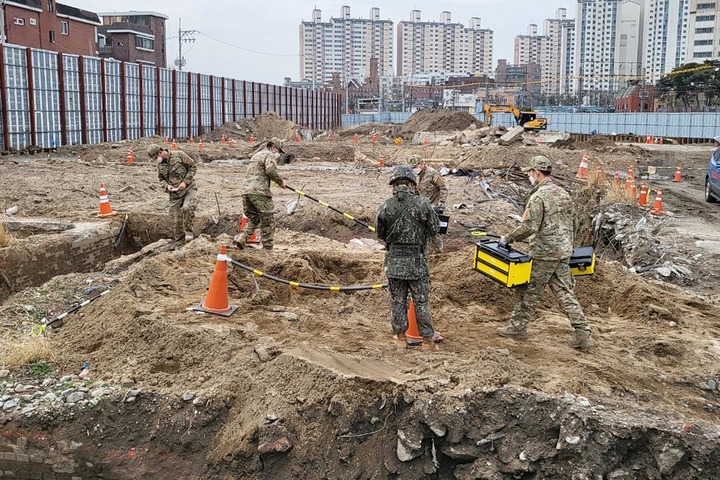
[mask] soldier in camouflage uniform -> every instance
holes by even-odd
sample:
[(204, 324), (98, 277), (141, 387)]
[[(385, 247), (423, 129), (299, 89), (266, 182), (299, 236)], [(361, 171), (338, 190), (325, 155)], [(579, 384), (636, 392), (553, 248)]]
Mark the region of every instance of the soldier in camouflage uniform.
[[(443, 213), (448, 194), (448, 190), (446, 186), (445, 181), (438, 171), (427, 165), (419, 155), (415, 154), (409, 158), (409, 164), (413, 167), (413, 171), (416, 175), (418, 179), (417, 189), (419, 193), (429, 199), (435, 210), (438, 215)], [(429, 239), (435, 253), (443, 253), (443, 241), (439, 234), (438, 234)]]
[(572, 254), (574, 237), (574, 206), (570, 195), (550, 179), (551, 165), (549, 159), (543, 156), (537, 156), (532, 158), (529, 168), (525, 168), (534, 187), (529, 194), (521, 225), (500, 240), (499, 244), (500, 248), (509, 248), (510, 243), (524, 239), (534, 235), (530, 244), (530, 251), (533, 261), (529, 284), (516, 288), (516, 303), (509, 326), (497, 329), (498, 335), (518, 339), (527, 339), (527, 325), (532, 318), (545, 287), (549, 284), (563, 310), (574, 328), (574, 334), (569, 343), (574, 348), (586, 348), (595, 345), (582, 309), (574, 293), (574, 280), (569, 265), (569, 260)]
[[(433, 328), (429, 305), (430, 284), (428, 258), (426, 252), (427, 240), (438, 233), (438, 217), (425, 197), (416, 194), (416, 177), (408, 165), (398, 165), (394, 170), (389, 182), (393, 187), (393, 197), (384, 202), (379, 208), (376, 224), (377, 235), (388, 246), (384, 262), (384, 271), (387, 277), (391, 299), (391, 323), (394, 336), (399, 346), (429, 345), (442, 341), (442, 337)], [(424, 340), (420, 342), (414, 342), (404, 337), (408, 326), (407, 310), (408, 306), (408, 290), (415, 304), (418, 328)]]
[(190, 242), (193, 238), (193, 227), (194, 215), (197, 204), (197, 186), (193, 180), (196, 173), (197, 167), (193, 159), (182, 151), (169, 151), (161, 145), (153, 144), (147, 150), (149, 158), (156, 158), (158, 163), (158, 177), (164, 191), (169, 193), (170, 207), (170, 214), (174, 223), (174, 241), (179, 242)]
[(242, 197), (243, 201), (244, 212), (248, 219), (245, 227), (241, 233), (235, 236), (233, 242), (240, 248), (244, 248), (248, 239), (259, 225), (260, 227), (262, 248), (266, 250), (272, 250), (275, 227), (274, 212), (274, 205), (270, 188), (272, 180), (283, 189), (285, 185), (277, 170), (278, 162), (291, 161), (293, 157), (282, 150), (284, 141), (274, 138), (267, 142), (266, 148), (259, 151), (251, 157), (245, 178)]

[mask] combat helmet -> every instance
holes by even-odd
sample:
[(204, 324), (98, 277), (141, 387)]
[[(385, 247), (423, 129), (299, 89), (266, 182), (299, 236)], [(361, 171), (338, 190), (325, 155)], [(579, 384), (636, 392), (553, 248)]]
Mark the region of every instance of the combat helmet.
[(411, 167), (415, 167), (417, 165), (422, 162), (422, 160), (421, 156), (417, 154), (414, 154), (409, 157), (408, 162), (408, 163)]
[(400, 179), (404, 179), (411, 182), (417, 186), (417, 178), (413, 171), (411, 167), (407, 165), (397, 165), (394, 169), (392, 174), (389, 180), (389, 185), (392, 185)]

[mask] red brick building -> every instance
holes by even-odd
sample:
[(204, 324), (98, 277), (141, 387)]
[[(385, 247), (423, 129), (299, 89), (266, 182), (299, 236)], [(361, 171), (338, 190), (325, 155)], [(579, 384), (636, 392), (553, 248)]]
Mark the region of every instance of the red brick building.
[(48, 0), (6, 0), (2, 2), (2, 30), (0, 34), (6, 43), (28, 47), (81, 55), (97, 55), (96, 28), (101, 25), (98, 14)]
[(127, 12), (100, 13), (103, 24), (98, 30), (99, 53), (101, 57), (109, 57), (124, 61), (149, 64), (164, 68), (167, 67), (166, 54), (166, 24), (167, 16), (159, 13), (147, 11), (133, 11)]
[(654, 87), (651, 85), (637, 86), (639, 85), (632, 85), (618, 92), (615, 102), (615, 110), (617, 113), (628, 112), (654, 112)]

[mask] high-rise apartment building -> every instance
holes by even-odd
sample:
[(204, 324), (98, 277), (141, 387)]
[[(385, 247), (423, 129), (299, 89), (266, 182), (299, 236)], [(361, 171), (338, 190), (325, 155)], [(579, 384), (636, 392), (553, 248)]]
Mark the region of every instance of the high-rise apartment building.
[(643, 63), (640, 69), (651, 83), (657, 82), (661, 76), (684, 64), (687, 55), (689, 0), (646, 0), (643, 39)]
[(686, 62), (692, 62), (701, 63), (707, 60), (715, 60), (720, 59), (720, 1), (700, 0), (690, 0), (688, 19), (687, 53), (686, 58)]
[(514, 45), (514, 65), (521, 65), (534, 63), (540, 66), (540, 62), (543, 48), (546, 43), (546, 37), (537, 33), (538, 28), (536, 24), (529, 24), (525, 35), (516, 35)]
[(392, 74), (393, 48), (393, 21), (380, 19), (380, 9), (376, 7), (370, 9), (370, 19), (350, 18), (350, 6), (342, 6), (340, 18), (331, 17), (326, 23), (321, 20), (321, 10), (313, 9), (311, 21), (302, 21), (299, 29), (300, 43), (300, 74), (302, 79), (307, 79), (319, 83), (330, 83), (334, 74), (339, 74), (341, 82), (345, 84), (351, 79), (359, 79), (363, 81), (370, 76), (371, 59), (377, 59), (379, 76), (383, 76)]
[(645, 0), (578, 0), (575, 30), (575, 57), (573, 91), (578, 92), (605, 91), (613, 91), (624, 85), (624, 81), (619, 80), (636, 71), (641, 61), (643, 6)]
[(421, 10), (413, 10), (410, 15), (410, 20), (404, 20), (399, 23), (397, 29), (397, 46), (398, 50), (397, 71), (398, 76), (409, 76), (421, 73), (438, 72), (450, 72), (492, 75), (493, 31), (481, 28), (481, 18), (471, 17), (468, 27), (451, 20), (451, 12), (442, 11), (440, 21), (421, 21)]

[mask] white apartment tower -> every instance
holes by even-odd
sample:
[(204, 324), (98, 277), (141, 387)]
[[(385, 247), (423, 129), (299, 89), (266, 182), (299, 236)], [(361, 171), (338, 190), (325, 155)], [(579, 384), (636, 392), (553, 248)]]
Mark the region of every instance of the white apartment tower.
[(537, 34), (538, 29), (536, 24), (529, 24), (525, 35), (518, 35), (515, 37), (514, 50), (514, 64), (517, 65), (533, 63), (540, 64), (541, 62), (542, 51), (545, 44), (546, 37)]
[(398, 76), (409, 76), (422, 73), (449, 72), (492, 75), (493, 34), (491, 30), (481, 28), (481, 19), (477, 17), (471, 18), (468, 27), (452, 22), (450, 12), (442, 11), (440, 21), (422, 22), (420, 10), (412, 10), (410, 16), (410, 20), (399, 22), (397, 29), (397, 47), (398, 51), (397, 72)]
[(575, 23), (575, 57), (573, 91), (578, 92), (605, 91), (613, 91), (626, 84), (621, 79), (637, 71), (641, 61), (643, 14), (644, 0), (578, 0)]
[(707, 60), (715, 60), (720, 59), (720, 1), (700, 0), (690, 0), (688, 19), (688, 37), (686, 62), (702, 63)]
[(563, 8), (557, 8), (554, 18), (544, 20), (543, 31), (545, 39), (541, 54), (542, 92), (549, 95), (555, 95), (567, 93), (570, 89), (573, 71), (572, 55), (575, 38), (575, 24), (573, 19), (567, 19), (567, 10)]
[(645, 11), (643, 50), (643, 62), (642, 69), (648, 81), (655, 83), (665, 74), (685, 63), (687, 54), (688, 40), (688, 20), (690, 0), (646, 0)]
[(302, 21), (299, 30), (300, 44), (300, 78), (320, 83), (329, 83), (334, 73), (339, 73), (342, 84), (353, 78), (363, 81), (370, 76), (370, 58), (378, 58), (378, 76), (388, 75), (392, 74), (393, 48), (393, 21), (380, 19), (380, 9), (376, 7), (370, 9), (370, 19), (350, 18), (350, 6), (342, 6), (340, 18), (331, 17), (326, 23), (321, 20), (321, 10), (313, 8), (311, 21)]

